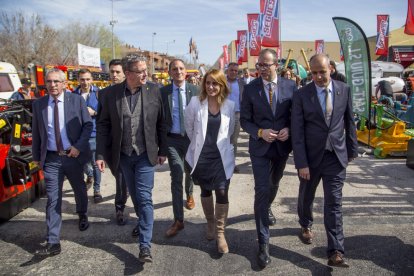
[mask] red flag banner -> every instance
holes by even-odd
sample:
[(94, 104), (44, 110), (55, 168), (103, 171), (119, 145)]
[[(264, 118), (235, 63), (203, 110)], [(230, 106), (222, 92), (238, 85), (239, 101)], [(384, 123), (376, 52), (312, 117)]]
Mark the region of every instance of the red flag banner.
[(245, 30), (241, 30), (243, 31), (237, 31), (237, 40), (239, 41), (238, 50), (238, 63), (240, 64), (243, 62), (247, 62), (248, 58), (247, 49), (247, 31)]
[(225, 65), (224, 58), (225, 57), (221, 57), (219, 60), (219, 68), (220, 70), (224, 70), (225, 67), (224, 63)]
[(280, 0), (260, 0), (260, 35), (262, 39), (261, 45), (265, 47), (279, 47), (280, 42), (279, 23), (280, 25), (279, 18), (279, 6)]
[(251, 56), (258, 56), (260, 52), (261, 48), (261, 41), (259, 31), (259, 14), (247, 14), (248, 24), (249, 41), (250, 55)]
[(315, 40), (315, 52), (316, 54), (320, 54), (324, 53), (324, 40)]
[(376, 46), (376, 50), (375, 54), (378, 55), (383, 56), (387, 56), (388, 54), (388, 50), (389, 30), (389, 15), (377, 15), (377, 35)]
[(234, 42), (236, 50), (236, 61), (240, 66), (242, 63), (241, 58), (239, 56), (240, 53), (239, 48), (239, 40), (235, 40)]
[(229, 46), (225, 45), (223, 47), (223, 61), (226, 66), (229, 62), (228, 51), (228, 47)]
[(408, 34), (409, 35), (414, 35), (414, 0), (408, 0), (408, 8), (406, 22), (404, 33)]

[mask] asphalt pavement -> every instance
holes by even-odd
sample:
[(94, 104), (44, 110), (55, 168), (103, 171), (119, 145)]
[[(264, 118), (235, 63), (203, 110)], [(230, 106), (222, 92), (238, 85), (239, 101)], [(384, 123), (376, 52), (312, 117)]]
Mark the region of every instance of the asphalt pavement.
[(152, 250), (154, 260), (152, 264), (141, 264), (138, 260), (138, 240), (130, 235), (136, 221), (130, 198), (125, 212), (129, 214), (127, 226), (116, 225), (114, 204), (115, 180), (108, 170), (104, 173), (101, 184), (104, 201), (98, 204), (93, 203), (93, 191), (89, 190), (89, 229), (83, 233), (78, 230), (78, 218), (75, 212), (74, 197), (68, 182), (64, 183), (63, 210), (63, 224), (61, 234), (62, 253), (53, 257), (41, 258), (32, 255), (44, 239), (46, 230), (45, 219), (46, 198), (42, 198), (6, 223), (0, 224), (0, 275), (219, 275), (248, 275), (252, 274), (273, 275), (414, 275), (414, 170), (405, 167), (405, 159), (378, 159), (364, 154), (349, 165), (343, 195), (343, 206), (346, 256), (351, 268), (332, 268), (327, 266), (326, 251), (326, 236), (323, 223), (323, 188), (319, 185), (314, 205), (314, 231), (316, 235), (312, 245), (305, 245), (298, 240), (299, 229), (296, 211), (298, 187), (298, 179), (290, 156), (277, 198), (272, 207), (277, 219), (276, 225), (271, 228), (270, 251), (272, 263), (262, 271), (256, 263), (257, 241), (253, 211), (254, 185), (251, 165), (247, 149), (249, 136), (242, 132), (239, 142), (239, 153), (236, 160), (241, 172), (234, 175), (231, 181), (229, 195), (230, 207), (226, 237), (229, 245), (230, 253), (223, 255), (217, 253), (215, 242), (205, 240), (205, 221), (199, 197), (200, 187), (195, 187), (196, 208), (192, 210), (185, 210), (185, 228), (174, 238), (166, 238), (165, 233), (173, 218), (171, 199), (169, 170), (167, 164), (157, 167), (153, 195), (155, 215)]

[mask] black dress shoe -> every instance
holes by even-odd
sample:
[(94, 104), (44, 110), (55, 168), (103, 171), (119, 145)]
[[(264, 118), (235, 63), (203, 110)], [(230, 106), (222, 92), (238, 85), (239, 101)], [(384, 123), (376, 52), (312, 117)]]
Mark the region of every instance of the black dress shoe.
[(125, 216), (124, 215), (123, 211), (119, 210), (116, 211), (116, 216), (117, 224), (121, 226), (125, 225), (127, 222), (127, 220)]
[(132, 233), (132, 237), (138, 237), (140, 232), (139, 231), (139, 226), (138, 225), (133, 229)]
[(60, 243), (55, 244), (47, 243), (42, 249), (36, 250), (35, 255), (40, 256), (52, 256), (61, 253), (61, 248)]
[(88, 229), (89, 225), (88, 218), (86, 214), (79, 214), (79, 229), (80, 231), (84, 231)]
[(143, 263), (148, 262), (153, 262), (150, 250), (148, 247), (142, 247), (141, 249), (140, 247), (139, 257), (139, 261)]
[(269, 253), (269, 245), (268, 243), (266, 244), (259, 244), (258, 260), (258, 264), (261, 268), (265, 268), (271, 261)]
[(272, 226), (276, 224), (276, 219), (272, 212), (271, 208), (268, 209), (269, 222), (269, 226)]

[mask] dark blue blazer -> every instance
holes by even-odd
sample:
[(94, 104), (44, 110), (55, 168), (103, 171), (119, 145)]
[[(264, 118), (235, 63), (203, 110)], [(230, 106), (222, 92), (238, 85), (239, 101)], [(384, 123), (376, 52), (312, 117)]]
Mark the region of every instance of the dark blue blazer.
[[(80, 151), (80, 155), (77, 159), (82, 165), (89, 161), (91, 157), (91, 153), (88, 141), (93, 127), (92, 120), (87, 109), (85, 101), (81, 96), (68, 92), (64, 92), (64, 111), (67, 135), (71, 145)], [(47, 134), (48, 116), (47, 112), (49, 96), (48, 95), (33, 101), (33, 108), (32, 131), (32, 139), (33, 161), (40, 161), (41, 168), (43, 168), (47, 152), (47, 142), (48, 138)]]
[(309, 167), (314, 168), (318, 167), (322, 160), (324, 153), (327, 139), (329, 139), (341, 165), (345, 168), (348, 163), (348, 159), (357, 157), (357, 145), (356, 129), (354, 121), (352, 105), (352, 99), (350, 87), (343, 82), (332, 80), (334, 97), (333, 112), (329, 127), (326, 123), (322, 108), (319, 102), (315, 85), (313, 82), (300, 89), (294, 96), (292, 110), (292, 122), (291, 127), (294, 156), (295, 165), (297, 169)]
[[(241, 104), (240, 119), (241, 128), (250, 135), (249, 142), (249, 154), (255, 156), (264, 156), (268, 150), (271, 144), (258, 137), (258, 129), (272, 129), (278, 131), (286, 127), (290, 128), (291, 111), (292, 99), (293, 95), (297, 89), (295, 82), (278, 76), (277, 84), (278, 90), (278, 98), (275, 115), (273, 114), (266, 95), (266, 91), (264, 87), (262, 78), (255, 79), (248, 84), (244, 86), (244, 90)], [(272, 143), (276, 143), (279, 155), (284, 156), (289, 154), (292, 150), (290, 137), (289, 139), (283, 142), (277, 140)]]
[[(173, 90), (173, 84), (170, 84), (165, 86), (160, 89), (162, 97), (164, 113), (166, 124), (167, 129), (167, 133), (171, 131), (172, 125), (172, 104), (173, 98), (172, 100)], [(194, 85), (187, 82), (185, 83), (186, 91), (186, 105), (188, 105), (192, 97), (195, 96), (199, 95), (199, 87)]]

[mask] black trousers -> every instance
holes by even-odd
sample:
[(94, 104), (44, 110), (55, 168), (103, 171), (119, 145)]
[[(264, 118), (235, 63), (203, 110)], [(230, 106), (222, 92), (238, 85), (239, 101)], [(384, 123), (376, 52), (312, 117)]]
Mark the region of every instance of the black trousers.
[(250, 156), (251, 160), (255, 183), (255, 190), (254, 209), (257, 233), (259, 244), (268, 243), (270, 235), (269, 230), (268, 208), (276, 196), (279, 186), (280, 181), (283, 176), (284, 171), (288, 157), (288, 155), (283, 156), (279, 155), (275, 144), (273, 143), (270, 147), (267, 153), (263, 156), (256, 156), (252, 155)]
[(316, 190), (321, 179), (322, 179), (324, 194), (324, 223), (328, 241), (327, 253), (328, 257), (336, 250), (344, 253), (344, 238), (343, 229), (342, 206), (342, 190), (346, 174), (346, 169), (342, 166), (334, 152), (325, 151), (321, 164), (316, 168), (310, 168), (310, 180), (308, 181), (300, 179), (300, 183), (298, 201), (298, 210), (299, 222), (302, 227), (308, 228), (312, 227), (313, 221), (313, 203)]

